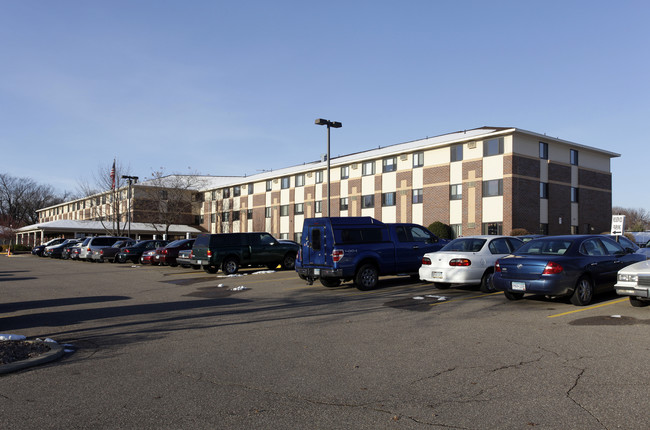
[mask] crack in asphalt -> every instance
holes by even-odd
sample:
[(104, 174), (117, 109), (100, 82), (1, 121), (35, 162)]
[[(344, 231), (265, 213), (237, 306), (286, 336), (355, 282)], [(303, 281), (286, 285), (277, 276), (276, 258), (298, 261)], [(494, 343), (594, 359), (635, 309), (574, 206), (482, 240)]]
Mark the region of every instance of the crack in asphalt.
[(566, 394), (567, 398), (573, 402), (577, 406), (588, 414), (598, 422), (602, 428), (607, 429), (607, 427), (602, 423), (598, 417), (597, 417), (590, 411), (579, 402), (571, 396), (573, 390), (577, 387), (580, 381), (586, 370), (587, 369), (580, 369), (580, 371), (576, 377), (572, 386), (567, 390)]
[(178, 370), (177, 374), (184, 377), (191, 379), (197, 382), (206, 382), (215, 385), (227, 387), (234, 387), (246, 390), (264, 393), (286, 398), (292, 400), (305, 402), (316, 405), (365, 409), (390, 415), (392, 420), (397, 421), (403, 418), (407, 419), (419, 424), (454, 429), (465, 430), (469, 430), (469, 428), (439, 423), (423, 421), (411, 416), (393, 412), (389, 410), (371, 405), (378, 402), (358, 403), (349, 403), (333, 402), (307, 398), (279, 392), (260, 387), (256, 387), (243, 384), (229, 383), (222, 383), (203, 378), (203, 375), (191, 375), (186, 373), (182, 370)]

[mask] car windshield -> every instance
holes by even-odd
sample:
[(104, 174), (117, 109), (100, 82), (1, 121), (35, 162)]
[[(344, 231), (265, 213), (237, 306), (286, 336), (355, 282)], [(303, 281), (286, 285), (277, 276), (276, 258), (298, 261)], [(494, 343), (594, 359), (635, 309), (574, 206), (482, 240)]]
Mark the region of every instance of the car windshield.
[(481, 250), (487, 240), (483, 238), (459, 238), (453, 240), (442, 248), (441, 251), (471, 252), (477, 252)]
[(182, 240), (177, 240), (172, 242), (167, 245), (165, 246), (169, 248), (180, 246), (187, 240), (185, 239), (180, 239)]
[(565, 239), (536, 239), (526, 243), (516, 251), (516, 255), (564, 255), (573, 243), (573, 240)]

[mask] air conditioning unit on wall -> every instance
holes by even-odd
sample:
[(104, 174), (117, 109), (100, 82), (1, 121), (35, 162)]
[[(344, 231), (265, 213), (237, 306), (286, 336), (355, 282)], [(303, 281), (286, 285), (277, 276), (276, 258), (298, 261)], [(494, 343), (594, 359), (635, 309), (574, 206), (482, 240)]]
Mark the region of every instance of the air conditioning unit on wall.
[(467, 145), (468, 149), (475, 149), (476, 147), (476, 143), (474, 140), (473, 142), (469, 142)]

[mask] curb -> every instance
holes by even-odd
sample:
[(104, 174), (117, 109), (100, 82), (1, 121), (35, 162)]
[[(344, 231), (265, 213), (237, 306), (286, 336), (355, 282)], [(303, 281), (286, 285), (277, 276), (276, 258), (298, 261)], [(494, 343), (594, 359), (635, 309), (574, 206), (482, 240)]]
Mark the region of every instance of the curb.
[[(21, 360), (6, 364), (0, 364), (0, 374), (4, 374), (16, 371), (50, 362), (60, 358), (60, 357), (64, 355), (64, 348), (62, 345), (52, 342), (47, 342), (50, 350), (36, 357)], [(41, 341), (27, 341), (25, 342), (36, 343)]]

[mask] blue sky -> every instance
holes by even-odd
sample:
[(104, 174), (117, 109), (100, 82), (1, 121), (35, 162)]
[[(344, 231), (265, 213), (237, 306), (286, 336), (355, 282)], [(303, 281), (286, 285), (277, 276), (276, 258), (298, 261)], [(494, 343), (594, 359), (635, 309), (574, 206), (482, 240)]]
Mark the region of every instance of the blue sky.
[(332, 156), (488, 125), (520, 128), (623, 154), (612, 161), (614, 205), (650, 210), (647, 191), (637, 185), (647, 170), (649, 143), (645, 130), (650, 114), (650, 3), (643, 1), (391, 1), (164, 1), (0, 0), (0, 171), (54, 185), (57, 190), (76, 190), (80, 177), (94, 174), (100, 165), (109, 166), (115, 157), (142, 178), (163, 166), (168, 173), (192, 171), (215, 175), (242, 175), (314, 161), (325, 151), (326, 131), (313, 123), (319, 117), (343, 122), (343, 128), (332, 131)]

